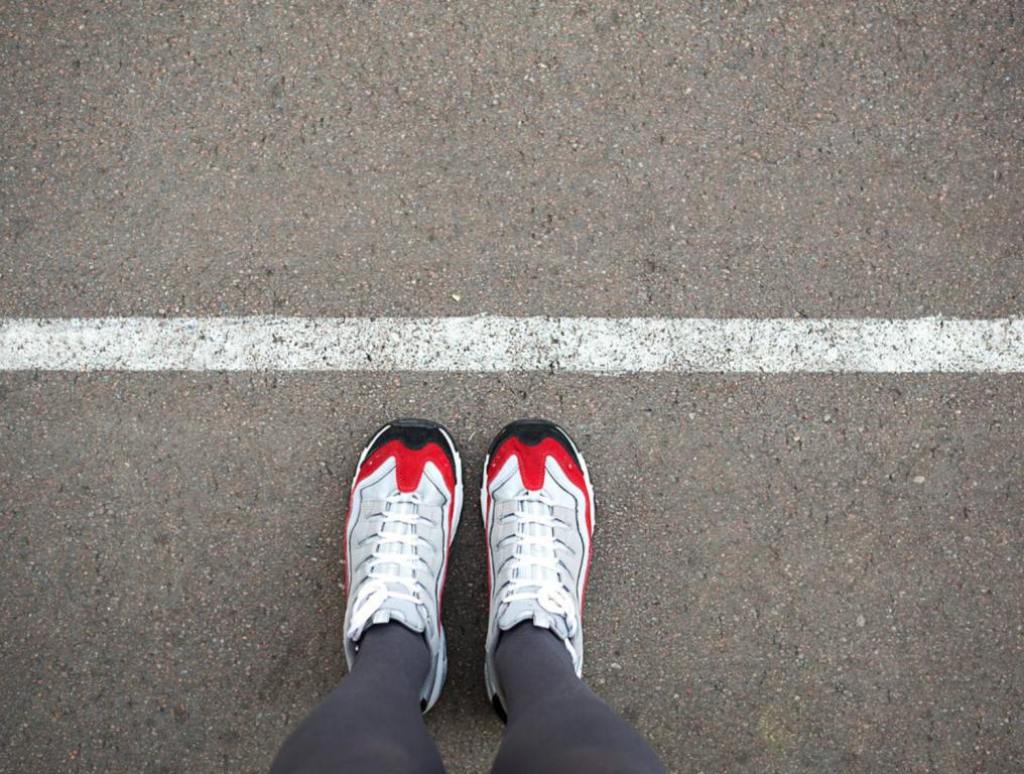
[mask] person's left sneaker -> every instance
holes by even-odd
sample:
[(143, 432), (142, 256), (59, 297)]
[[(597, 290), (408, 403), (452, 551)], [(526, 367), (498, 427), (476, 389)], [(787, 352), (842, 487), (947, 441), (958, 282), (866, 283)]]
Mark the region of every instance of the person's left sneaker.
[(361, 455), (354, 478), (346, 524), (345, 573), (347, 596), (344, 645), (350, 670), (359, 648), (359, 639), (369, 626), (396, 622), (423, 635), (431, 655), (431, 668), (420, 695), (424, 712), (433, 706), (440, 694), (447, 671), (446, 639), (440, 618), (441, 603), (450, 550), (459, 521), (462, 504), (462, 476), (460, 459), (450, 435), (438, 424), (424, 420), (404, 419), (388, 424), (375, 435)]
[(583, 665), (582, 611), (590, 564), (594, 514), (594, 495), (587, 468), (581, 453), (562, 427), (542, 419), (518, 420), (505, 427), (493, 441), (485, 464), (481, 503), (488, 554), (490, 597), (489, 627), (485, 648), (485, 677), (488, 694), (499, 713), (504, 713), (504, 697), (495, 665), (495, 652), (502, 633), (524, 623), (548, 630), (563, 642), (578, 677)]

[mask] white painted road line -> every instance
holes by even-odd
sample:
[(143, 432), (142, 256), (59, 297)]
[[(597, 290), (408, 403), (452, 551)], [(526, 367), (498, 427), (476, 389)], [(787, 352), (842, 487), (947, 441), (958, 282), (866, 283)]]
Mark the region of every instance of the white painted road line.
[(734, 372), (757, 373), (840, 372), (916, 373), (931, 372), (1024, 372), (1024, 318), (974, 320), (933, 317), (913, 319), (788, 319), (584, 318), (506, 317), (484, 315), (469, 317), (411, 318), (320, 318), (280, 317), (0, 319), (0, 370), (115, 371), (388, 371), (467, 372), (540, 371), (608, 374), (638, 372)]

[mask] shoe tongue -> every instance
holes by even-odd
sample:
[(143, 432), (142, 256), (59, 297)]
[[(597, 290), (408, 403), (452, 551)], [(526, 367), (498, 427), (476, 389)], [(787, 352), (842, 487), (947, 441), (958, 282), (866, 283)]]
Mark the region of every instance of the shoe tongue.
[(346, 636), (353, 640), (358, 640), (366, 629), (374, 625), (397, 622), (418, 633), (426, 631), (427, 621), (422, 610), (413, 602), (390, 595), (385, 585), (381, 584), (376, 588), (369, 591), (370, 597), (360, 600), (358, 597)]
[(390, 597), (372, 616), (365, 626), (388, 623), (394, 621), (399, 622), (414, 631), (419, 632), (425, 631), (426, 625), (421, 611), (417, 605), (406, 600)]
[(552, 615), (539, 606), (534, 600), (516, 600), (503, 604), (497, 620), (498, 629), (504, 631), (511, 629), (518, 624), (531, 619), (535, 627), (548, 629), (563, 640), (570, 640), (568, 626), (564, 617), (559, 615)]

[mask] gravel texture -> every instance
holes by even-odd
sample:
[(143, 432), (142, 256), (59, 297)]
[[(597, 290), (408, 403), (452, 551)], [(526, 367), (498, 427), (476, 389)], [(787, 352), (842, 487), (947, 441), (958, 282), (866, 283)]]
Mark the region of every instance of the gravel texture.
[(6, 3), (0, 11), (0, 83), (3, 208), (0, 314), (54, 316), (275, 313), (370, 316), (492, 313), (708, 316), (1002, 316), (1019, 313), (1024, 285), (1024, 43), (1018, 2), (657, 4), (479, 3), (156, 4)]

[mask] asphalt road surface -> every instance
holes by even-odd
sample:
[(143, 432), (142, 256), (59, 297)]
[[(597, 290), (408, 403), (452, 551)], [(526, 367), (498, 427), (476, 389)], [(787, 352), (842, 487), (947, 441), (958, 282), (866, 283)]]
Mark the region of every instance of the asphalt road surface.
[[(3, 3), (0, 7), (0, 317), (217, 315), (445, 316), (477, 313), (689, 317), (1020, 316), (1024, 301), (1024, 13), (1011, 0), (967, 3), (696, 3), (222, 4)], [(588, 601), (586, 679), (648, 738), (672, 771), (1007, 771), (1024, 769), (1024, 375), (683, 375), (5, 372), (0, 375), (0, 772), (263, 772), (285, 734), (342, 676), (341, 522), (350, 474), (367, 435), (393, 416), (426, 416), (447, 424), (461, 447), (472, 492), (490, 436), (514, 417), (543, 415), (567, 425), (588, 457), (598, 496), (595, 565)], [(451, 668), (446, 693), (427, 719), (452, 772), (485, 772), (502, 731), (484, 696), (485, 563), (478, 505), (468, 496), (445, 601)]]

